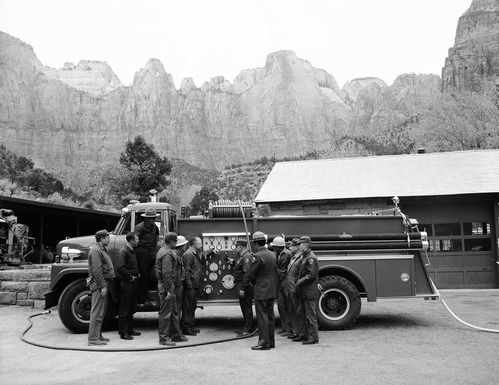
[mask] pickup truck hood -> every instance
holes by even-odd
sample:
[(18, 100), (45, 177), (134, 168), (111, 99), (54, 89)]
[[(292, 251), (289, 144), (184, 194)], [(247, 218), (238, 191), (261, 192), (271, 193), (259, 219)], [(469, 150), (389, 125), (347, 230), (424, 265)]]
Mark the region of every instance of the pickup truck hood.
[[(60, 255), (63, 247), (68, 247), (82, 251), (82, 255), (80, 256), (79, 260), (84, 260), (88, 259), (88, 252), (91, 246), (96, 243), (95, 237), (93, 234), (88, 236), (84, 236), (71, 238), (60, 241), (57, 246), (57, 254)], [(116, 236), (114, 235), (110, 235), (110, 244), (112, 244)]]

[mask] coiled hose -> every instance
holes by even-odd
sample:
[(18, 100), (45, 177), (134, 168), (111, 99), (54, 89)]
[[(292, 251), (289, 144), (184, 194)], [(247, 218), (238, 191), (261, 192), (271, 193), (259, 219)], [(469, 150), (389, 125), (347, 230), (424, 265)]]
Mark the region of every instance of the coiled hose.
[(198, 343), (185, 345), (178, 345), (170, 347), (165, 346), (161, 346), (146, 348), (120, 349), (110, 349), (106, 347), (105, 350), (90, 348), (74, 348), (58, 347), (50, 345), (38, 343), (30, 341), (25, 338), (26, 333), (33, 327), (33, 323), (32, 318), (51, 313), (49, 309), (48, 311), (41, 312), (30, 316), (28, 320), (30, 324), (21, 334), (20, 339), (24, 342), (31, 345), (43, 348), (51, 349), (55, 350), (74, 351), (108, 352), (127, 352), (148, 351), (167, 350), (194, 347), (215, 344), (245, 339), (253, 336), (257, 333), (258, 329), (254, 330), (251, 334), (243, 337), (236, 337)]

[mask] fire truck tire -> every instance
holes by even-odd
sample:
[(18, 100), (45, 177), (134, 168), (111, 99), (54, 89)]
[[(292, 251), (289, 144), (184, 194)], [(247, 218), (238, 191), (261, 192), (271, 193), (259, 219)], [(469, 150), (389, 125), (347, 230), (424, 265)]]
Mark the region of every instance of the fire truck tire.
[[(67, 286), (62, 293), (59, 301), (58, 308), (59, 317), (66, 328), (75, 333), (88, 333), (91, 307), (91, 292), (86, 285), (86, 279), (78, 279)], [(117, 315), (116, 306), (113, 301), (109, 297), (104, 322), (104, 326), (108, 325)]]
[(318, 300), (317, 313), (318, 322), (320, 330), (345, 330), (351, 328), (355, 323), (361, 311), (361, 300), (360, 295), (356, 287), (348, 280), (339, 276), (325, 276), (319, 281), (323, 289)]

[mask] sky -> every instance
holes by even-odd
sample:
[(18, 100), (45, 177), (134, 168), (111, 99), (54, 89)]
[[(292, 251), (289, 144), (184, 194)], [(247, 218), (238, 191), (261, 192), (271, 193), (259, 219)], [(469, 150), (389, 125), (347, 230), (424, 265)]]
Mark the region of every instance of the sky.
[(32, 46), (42, 65), (61, 69), (66, 61), (76, 64), (81, 60), (106, 61), (124, 85), (131, 85), (136, 72), (143, 68), (150, 58), (160, 59), (168, 73), (172, 74), (177, 90), (183, 78), (192, 77), (197, 87), (216, 76), (222, 76), (232, 83), (241, 70), (264, 67), (267, 55), (280, 50), (291, 50), (314, 67), (324, 69), (335, 78), (340, 88), (349, 80), (365, 77), (378, 77), (390, 86), (398, 75), (408, 73), (440, 75), (449, 49), (453, 46), (459, 17), (469, 8), (473, 0), (201, 0), (0, 0), (0, 30)]

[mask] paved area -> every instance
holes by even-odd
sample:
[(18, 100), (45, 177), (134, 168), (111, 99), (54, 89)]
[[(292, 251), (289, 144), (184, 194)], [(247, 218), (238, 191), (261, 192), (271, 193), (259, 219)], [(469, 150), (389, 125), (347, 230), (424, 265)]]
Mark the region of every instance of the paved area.
[[(30, 324), (27, 317), (40, 312), (22, 307), (0, 307), (0, 384), (139, 384), (309, 384), (313, 383), (348, 384), (495, 384), (499, 375), (497, 360), (499, 334), (477, 331), (457, 322), (438, 301), (425, 301), (421, 299), (396, 299), (371, 303), (363, 302), (361, 316), (353, 329), (339, 332), (321, 332), (319, 345), (305, 346), (277, 336), (276, 350), (257, 352), (250, 349), (256, 342), (257, 337), (212, 344), (208, 343), (235, 337), (233, 331), (242, 325), (238, 307), (208, 307), (197, 312), (199, 328), (203, 331), (179, 349), (149, 350), (159, 348), (157, 334), (157, 321), (154, 313), (137, 313), (136, 329), (144, 333), (132, 341), (119, 340), (116, 330), (103, 333), (112, 340), (107, 347), (82, 351), (70, 349), (86, 349), (86, 335), (71, 334), (62, 326), (56, 313), (33, 317), (33, 326), (24, 337), (33, 344), (53, 346), (57, 349), (49, 349), (22, 342), (20, 336)], [(442, 290), (443, 298), (456, 314), (469, 323), (489, 329), (499, 329), (499, 290)], [(137, 348), (139, 351), (118, 351)]]

